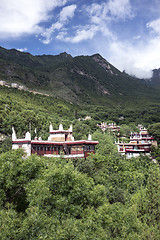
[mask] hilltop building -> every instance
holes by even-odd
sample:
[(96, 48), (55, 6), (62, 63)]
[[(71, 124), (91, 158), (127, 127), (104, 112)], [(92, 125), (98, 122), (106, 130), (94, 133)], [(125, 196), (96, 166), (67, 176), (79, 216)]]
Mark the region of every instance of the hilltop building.
[(118, 126), (114, 123), (109, 123), (109, 124), (102, 122), (104, 123), (102, 123), (99, 125), (97, 124), (98, 127), (100, 127), (103, 132), (107, 130), (113, 132), (119, 132), (120, 130), (120, 126)]
[(116, 143), (118, 147), (118, 152), (122, 154), (120, 155), (125, 155), (128, 159), (132, 157), (139, 157), (137, 156), (144, 155), (149, 156), (150, 154), (151, 148), (151, 144), (150, 142), (140, 141), (130, 141), (129, 143), (125, 143), (121, 142), (122, 143)]
[(62, 124), (59, 125), (59, 129), (57, 130), (53, 130), (53, 127), (51, 123), (49, 129), (49, 130), (50, 136), (49, 134), (48, 140), (43, 140), (40, 138), (35, 137), (35, 139), (31, 141), (31, 133), (27, 132), (24, 139), (17, 139), (16, 134), (14, 128), (12, 128), (12, 149), (16, 149), (21, 148), (26, 152), (27, 156), (30, 156), (32, 154), (36, 154), (45, 156), (50, 157), (58, 157), (62, 156), (65, 158), (86, 158), (88, 155), (88, 153), (95, 153), (95, 147), (98, 143), (98, 141), (92, 141), (91, 136), (89, 133), (88, 140), (81, 140), (75, 141), (73, 136), (72, 133), (72, 124), (68, 130), (64, 130)]
[(130, 138), (130, 140), (139, 141), (139, 140), (144, 141), (150, 142), (152, 145), (157, 146), (157, 141), (155, 141), (154, 137), (149, 135), (147, 131), (147, 129), (141, 127), (139, 130), (141, 131), (138, 133), (131, 133)]
[(129, 143), (119, 142), (119, 141), (116, 143), (118, 148), (118, 152), (122, 154), (120, 155), (125, 155), (128, 159), (132, 157), (137, 157), (141, 155), (143, 155), (150, 156), (151, 148), (152, 145), (156, 146), (157, 144), (157, 143), (151, 135), (150, 137), (146, 129), (141, 127), (139, 133), (131, 133), (130, 138), (130, 139)]

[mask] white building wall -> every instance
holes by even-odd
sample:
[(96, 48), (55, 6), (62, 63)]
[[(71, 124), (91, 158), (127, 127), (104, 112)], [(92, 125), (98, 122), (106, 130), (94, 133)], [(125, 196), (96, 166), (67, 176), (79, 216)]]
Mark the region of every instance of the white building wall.
[(19, 148), (18, 144), (12, 144), (12, 149), (15, 150)]
[(12, 144), (12, 149), (15, 150), (20, 148), (23, 149), (27, 156), (30, 156), (31, 154), (31, 142), (27, 143), (23, 143), (19, 142), (20, 143), (16, 143)]
[(22, 148), (27, 155), (28, 156), (32, 155), (31, 154), (31, 143), (27, 144), (22, 144)]
[(148, 153), (142, 152), (144, 153), (140, 152), (142, 153), (126, 153), (126, 158), (129, 159), (133, 157), (135, 157), (135, 158), (140, 156), (141, 155), (146, 156), (150, 156), (150, 153)]

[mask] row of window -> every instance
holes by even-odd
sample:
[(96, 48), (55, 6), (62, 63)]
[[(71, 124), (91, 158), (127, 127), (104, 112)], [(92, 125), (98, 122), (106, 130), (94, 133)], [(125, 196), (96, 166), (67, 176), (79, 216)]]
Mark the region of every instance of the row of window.
[(32, 150), (37, 151), (58, 151), (58, 147), (50, 147), (38, 146), (34, 146), (33, 145)]
[(95, 146), (93, 145), (86, 145), (85, 147), (84, 145), (84, 150), (87, 151), (94, 151), (95, 150)]
[[(33, 145), (32, 150), (37, 151), (59, 151), (61, 150), (59, 145), (58, 147), (55, 146), (34, 146)], [(67, 150), (71, 151), (71, 149), (75, 151), (82, 151), (84, 148), (84, 151), (91, 151), (89, 150), (93, 151), (95, 150), (95, 146), (93, 145), (88, 145), (84, 146), (84, 147), (85, 148), (73, 146), (64, 147), (64, 151), (65, 150), (69, 149)]]

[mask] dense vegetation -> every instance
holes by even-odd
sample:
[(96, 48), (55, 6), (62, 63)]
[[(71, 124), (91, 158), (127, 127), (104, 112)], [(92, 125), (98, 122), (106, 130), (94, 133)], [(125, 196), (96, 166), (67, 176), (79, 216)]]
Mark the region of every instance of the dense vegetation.
[[(159, 148), (153, 150), (154, 157), (158, 160), (155, 164), (150, 158), (143, 157), (127, 160), (118, 154), (112, 135), (102, 134), (95, 125), (103, 120), (122, 122), (120, 135), (127, 135), (131, 130), (134, 131), (137, 123), (143, 119), (145, 123), (149, 125), (149, 121), (154, 123), (149, 126), (149, 130), (159, 141), (159, 124), (154, 122), (154, 117), (158, 118), (158, 109), (150, 114), (151, 109), (148, 109), (142, 117), (133, 111), (126, 110), (125, 108), (122, 115), (122, 108), (118, 107), (105, 109), (94, 105), (82, 108), (82, 107), (62, 101), (61, 99), (39, 95), (11, 88), (1, 87), (0, 98), (1, 105), (0, 112), (0, 133), (5, 134), (6, 138), (1, 144), (0, 149), (1, 153), (0, 158), (0, 222), (1, 228), (0, 235), (0, 239), (8, 240), (31, 239), (92, 239), (149, 239), (158, 240), (160, 235), (159, 223), (160, 213), (160, 202), (159, 197), (160, 175), (158, 161), (159, 163), (160, 152)], [(11, 127), (14, 126), (19, 137), (22, 136), (25, 132), (31, 128), (33, 138), (35, 127), (39, 135), (46, 139), (50, 121), (56, 129), (61, 121), (66, 129), (72, 122), (76, 139), (86, 138), (88, 133), (92, 131), (94, 140), (99, 140), (99, 144), (95, 155), (91, 155), (86, 159), (76, 159), (72, 160), (46, 158), (35, 155), (25, 159), (23, 151), (9, 151), (11, 144)], [(82, 119), (89, 114), (93, 117), (91, 120), (78, 120), (79, 116)], [(119, 116), (124, 116), (124, 119), (119, 120)]]
[[(4, 80), (10, 83), (16, 82), (25, 85), (31, 90), (35, 89), (44, 93), (48, 93), (52, 96), (46, 96), (12, 88), (0, 86), (0, 227), (0, 239), (27, 240), (53, 239), (58, 240), (74, 239), (89, 240), (123, 239), (130, 240), (160, 240), (160, 171), (159, 167), (160, 159), (160, 147), (152, 148), (152, 156), (155, 160), (145, 157), (126, 159), (118, 154), (112, 134), (103, 134), (96, 126), (102, 122), (115, 122), (121, 126), (120, 136), (127, 136), (131, 131), (135, 131), (138, 123), (143, 124), (160, 143), (160, 102), (159, 88), (155, 89), (142, 83), (137, 79), (119, 71), (97, 54), (90, 57), (82, 56), (74, 58), (65, 53), (55, 56), (33, 56), (27, 53), (21, 53), (15, 50), (6, 50), (0, 47), (0, 80)], [(34, 154), (26, 159), (22, 150), (11, 151), (11, 129), (14, 125), (18, 137), (22, 137), (29, 130), (34, 139), (36, 127), (37, 135), (47, 140), (50, 121), (57, 130), (61, 122), (66, 130), (72, 122), (75, 139), (87, 138), (88, 132), (92, 133), (94, 139), (99, 141), (95, 155), (91, 155), (86, 159), (76, 159), (70, 160), (40, 157)], [(91, 116), (91, 120), (83, 120), (87, 115)]]
[(127, 160), (118, 154), (111, 136), (98, 132), (94, 133), (94, 138), (99, 140), (99, 144), (96, 155), (90, 155), (86, 160), (80, 159), (71, 160), (47, 158), (34, 155), (25, 159), (21, 150), (7, 152), (0, 155), (0, 222), (1, 228), (0, 235), (0, 239), (6, 240), (11, 239), (15, 240), (24, 239), (53, 239), (57, 240), (76, 239), (98, 239), (149, 239), (158, 240), (160, 236), (159, 222), (160, 220), (160, 172), (159, 165), (152, 162), (149, 158), (143, 157)]
[[(31, 92), (0, 86), (0, 139), (2, 133), (5, 140), (0, 142), (0, 153), (10, 149), (11, 145), (11, 132), (12, 126), (14, 126), (18, 137), (23, 137), (28, 130), (32, 132), (32, 139), (35, 135), (35, 127), (38, 135), (47, 140), (49, 125), (51, 121), (55, 130), (58, 129), (59, 124), (62, 123), (65, 129), (69, 128), (70, 124), (73, 124), (74, 133), (75, 139), (86, 139), (89, 132), (92, 133), (97, 129), (97, 125), (104, 121), (107, 122), (114, 122), (121, 125), (121, 132), (126, 135), (128, 135), (130, 131), (135, 131), (137, 124), (141, 123), (147, 127), (152, 124), (160, 122), (160, 118), (159, 103), (155, 104), (146, 102), (138, 106), (134, 105), (129, 107), (125, 106), (117, 105), (84, 105), (71, 104), (59, 98), (37, 94), (29, 93)], [(87, 115), (91, 116), (91, 120), (83, 120)]]

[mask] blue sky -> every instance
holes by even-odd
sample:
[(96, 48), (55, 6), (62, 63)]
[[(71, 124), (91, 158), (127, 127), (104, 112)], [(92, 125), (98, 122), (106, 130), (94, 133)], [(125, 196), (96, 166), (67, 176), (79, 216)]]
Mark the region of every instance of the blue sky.
[(160, 68), (160, 0), (77, 0), (0, 0), (0, 46), (9, 49), (14, 48), (23, 51), (29, 52), (34, 55), (50, 54), (55, 55), (65, 51), (73, 56), (82, 55), (90, 55), (99, 53), (108, 61), (122, 71), (124, 70), (130, 74), (136, 75), (138, 77), (150, 77), (152, 68)]

